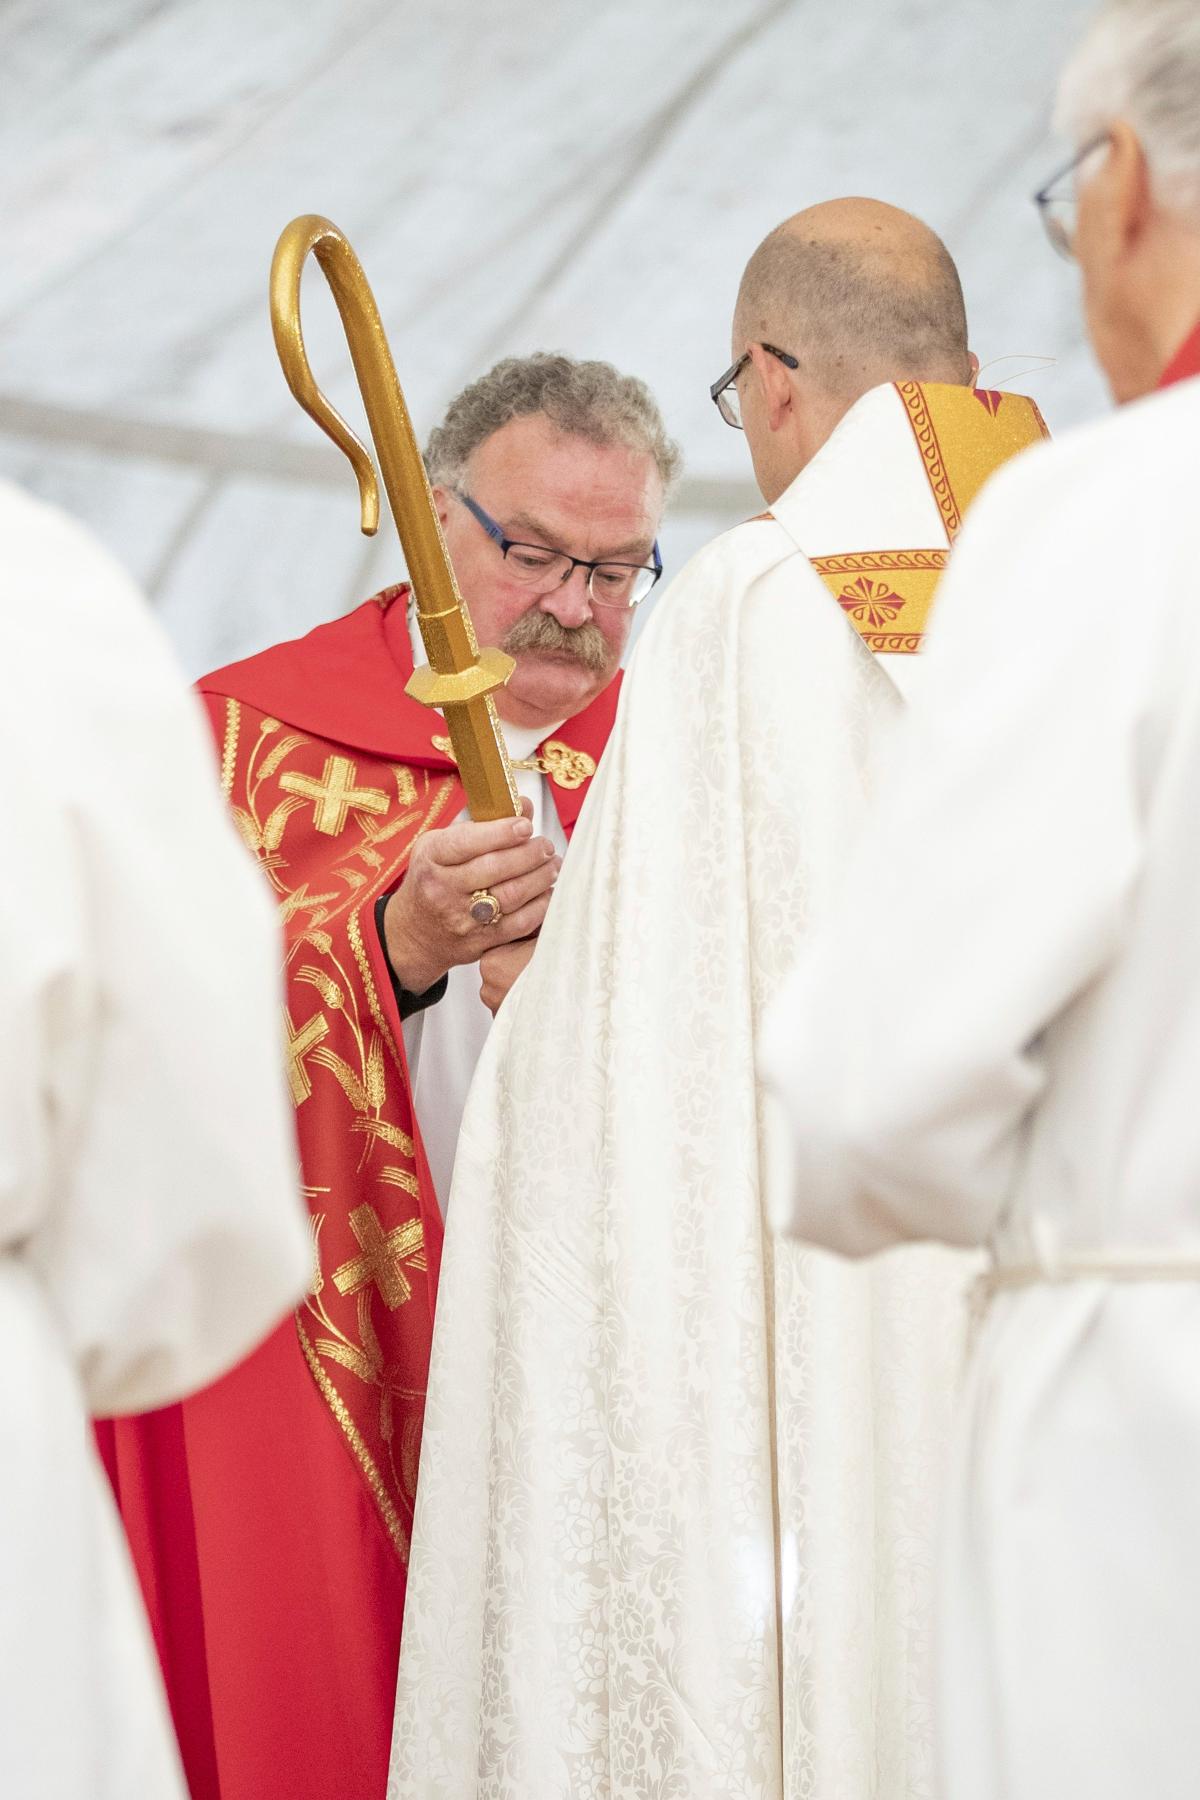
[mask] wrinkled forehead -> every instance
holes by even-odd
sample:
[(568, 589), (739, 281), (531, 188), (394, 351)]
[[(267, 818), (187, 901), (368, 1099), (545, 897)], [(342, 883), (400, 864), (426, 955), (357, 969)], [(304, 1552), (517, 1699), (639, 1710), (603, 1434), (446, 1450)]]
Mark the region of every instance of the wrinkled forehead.
[(541, 535), (587, 541), (590, 548), (608, 551), (649, 552), (655, 538), (664, 504), (663, 484), (651, 452), (619, 442), (600, 443), (558, 427), (542, 413), (509, 421), (476, 448), (467, 466), (472, 495), (508, 529), (542, 526)]

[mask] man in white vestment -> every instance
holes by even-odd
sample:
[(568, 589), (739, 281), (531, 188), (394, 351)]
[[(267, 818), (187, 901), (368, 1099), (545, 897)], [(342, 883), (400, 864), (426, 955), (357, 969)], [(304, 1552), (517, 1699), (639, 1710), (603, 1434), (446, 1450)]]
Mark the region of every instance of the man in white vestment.
[(787, 1230), (858, 1257), (916, 1238), (992, 1249), (953, 1467), (937, 1646), (940, 1755), (946, 1800), (1196, 1800), (1200, 1785), (1200, 638), (1195, 483), (1200, 406), (1200, 11), (1193, 0), (1114, 0), (1099, 16), (1063, 81), (1059, 118), (1075, 146), (1076, 220), (1070, 179), (1040, 195), (1055, 240), (1078, 255), (1093, 343), (1124, 409), (1001, 474), (968, 524), (943, 596), (923, 686), (897, 745), (841, 906), (771, 1010), (763, 1065), (785, 1102), (799, 1166), (779, 1211)]
[(397, 1800), (744, 1796), (746, 1800), (912, 1800), (931, 1791), (926, 1650), (933, 1516), (961, 1352), (964, 1260), (947, 1251), (916, 1251), (867, 1273), (771, 1244), (762, 1208), (779, 1175), (757, 1096), (752, 1050), (760, 1007), (829, 894), (913, 665), (931, 598), (962, 512), (988, 471), (1043, 431), (1028, 401), (974, 392), (961, 290), (945, 246), (914, 218), (866, 200), (801, 213), (766, 239), (745, 271), (733, 331), (733, 365), (711, 390), (729, 424), (743, 424), (770, 513), (729, 532), (695, 558), (661, 604), (634, 657), (609, 751), (588, 801), (534, 960), (501, 1008), (469, 1102), (458, 1154), (434, 1346), (389, 1792)]
[(77, 526), (0, 484), (0, 742), (7, 771), (0, 887), (0, 1317), (6, 1359), (0, 1427), (0, 1792), (14, 1800), (184, 1800), (183, 1776), (136, 1586), (87, 1414), (154, 1407), (214, 1378), (250, 1347), (304, 1291), (311, 1263), (280, 1061), (277, 935), (257, 877), (225, 814), (200, 713), (126, 578)]

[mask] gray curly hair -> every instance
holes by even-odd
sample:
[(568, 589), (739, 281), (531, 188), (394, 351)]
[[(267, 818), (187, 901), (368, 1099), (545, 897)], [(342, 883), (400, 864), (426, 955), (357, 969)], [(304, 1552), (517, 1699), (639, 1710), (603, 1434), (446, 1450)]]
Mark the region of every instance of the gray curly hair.
[(482, 443), (514, 418), (543, 413), (561, 430), (600, 445), (621, 444), (652, 456), (667, 493), (677, 478), (683, 461), (678, 447), (668, 435), (659, 409), (646, 384), (600, 360), (578, 361), (561, 354), (537, 353), (528, 356), (505, 358), (451, 401), (441, 424), (430, 433), (424, 458), (431, 482), (451, 487), (463, 486), (469, 458)]
[(1200, 9), (1194, 0), (1107, 0), (1093, 19), (1064, 73), (1059, 90), (1056, 123), (1078, 146), (1107, 129), (1118, 118), (1128, 119), (1142, 140), (1155, 184), (1163, 203), (1194, 214), (1200, 211)]

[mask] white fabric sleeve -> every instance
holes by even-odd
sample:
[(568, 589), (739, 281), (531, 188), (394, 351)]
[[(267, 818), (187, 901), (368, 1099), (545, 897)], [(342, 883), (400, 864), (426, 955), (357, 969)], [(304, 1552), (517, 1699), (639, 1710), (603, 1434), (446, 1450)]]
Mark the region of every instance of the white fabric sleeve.
[(1135, 746), (1148, 645), (1104, 620), (1106, 596), (1134, 579), (1097, 540), (1085, 487), (1072, 516), (1069, 485), (1046, 484), (1042, 462), (1055, 451), (1036, 451), (997, 478), (967, 524), (939, 599), (926, 680), (899, 732), (853, 864), (837, 921), (818, 935), (770, 1008), (760, 1046), (761, 1073), (786, 1111), (796, 1159), (791, 1196), (773, 1222), (780, 1230), (856, 1256), (908, 1239), (938, 1239), (965, 1246), (986, 1242), (1001, 1215), (1016, 1172), (1025, 1121), (1044, 1084), (1038, 1036), (1112, 956), (1141, 853)]
[[(20, 939), (9, 943), (4, 987), (25, 994), (35, 1041), (26, 1046), (36, 1128), (29, 1136), (25, 1186), (38, 1200), (23, 1254), (44, 1282), (94, 1412), (133, 1411), (161, 1405), (215, 1378), (254, 1346), (303, 1294), (312, 1264), (283, 1068), (278, 933), (265, 887), (225, 815), (203, 716), (133, 588), (84, 533), (55, 515), (23, 503), (21, 550), (0, 586), (5, 762), (29, 770), (21, 880), (6, 883), (7, 907), (24, 918), (25, 966)], [(9, 495), (0, 522), (11, 528)]]

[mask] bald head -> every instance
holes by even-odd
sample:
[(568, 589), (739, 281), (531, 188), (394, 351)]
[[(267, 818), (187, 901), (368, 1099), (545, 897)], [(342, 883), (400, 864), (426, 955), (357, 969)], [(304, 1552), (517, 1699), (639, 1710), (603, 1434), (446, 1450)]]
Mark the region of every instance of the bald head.
[(739, 292), (733, 329), (740, 345), (766, 342), (797, 356), (805, 383), (848, 405), (875, 385), (902, 379), (963, 383), (969, 379), (966, 316), (958, 272), (944, 244), (928, 227), (904, 211), (873, 200), (848, 197), (811, 207), (786, 220), (765, 239), (749, 260)]

